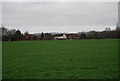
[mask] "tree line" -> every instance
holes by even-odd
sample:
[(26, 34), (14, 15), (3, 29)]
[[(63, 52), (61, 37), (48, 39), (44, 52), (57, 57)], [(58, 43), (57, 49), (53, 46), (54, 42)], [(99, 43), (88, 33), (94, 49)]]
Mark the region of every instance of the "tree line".
[[(0, 35), (2, 37), (2, 41), (15, 41), (30, 40), (54, 40), (54, 35), (53, 35), (50, 33), (43, 33), (42, 31), (42, 33), (38, 35), (34, 34), (29, 34), (29, 32), (21, 33), (21, 31), (20, 30), (12, 29), (8, 29), (4, 27), (2, 27), (0, 28), (2, 31), (2, 35)], [(79, 35), (79, 39), (114, 39), (112, 38), (116, 39), (114, 38), (120, 38), (120, 27), (116, 27), (115, 30), (111, 30), (110, 28), (107, 28), (103, 31), (96, 31), (82, 32), (77, 33), (75, 34)]]

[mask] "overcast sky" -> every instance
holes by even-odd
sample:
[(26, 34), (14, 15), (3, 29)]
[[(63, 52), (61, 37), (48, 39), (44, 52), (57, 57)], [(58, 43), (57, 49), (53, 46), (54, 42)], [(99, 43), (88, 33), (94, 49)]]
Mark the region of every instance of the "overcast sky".
[(120, 0), (2, 0), (2, 2), (118, 2)]
[(106, 26), (107, 27), (111, 27), (111, 29), (114, 29), (116, 25), (118, 18), (118, 3), (116, 2), (3, 2), (2, 5), (2, 22), (5, 27), (12, 29), (19, 29), (23, 31), (21, 32), (29, 31), (30, 33), (45, 32), (77, 32), (82, 31), (99, 30), (104, 30)]

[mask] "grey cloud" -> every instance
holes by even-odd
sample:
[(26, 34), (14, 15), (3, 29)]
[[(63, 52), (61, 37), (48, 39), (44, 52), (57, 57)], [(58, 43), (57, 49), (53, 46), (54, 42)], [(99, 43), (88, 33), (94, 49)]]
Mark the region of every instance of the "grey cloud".
[(4, 2), (118, 2), (120, 0), (1, 0)]
[(0, 1), (0, 24), (2, 24), (2, 3)]
[(48, 2), (31, 2), (33, 3), (25, 2), (21, 2), (17, 3), (15, 2), (7, 3), (9, 2), (4, 2), (3, 5), (3, 24), (11, 28), (16, 28), (20, 29), (24, 31), (26, 30), (31, 32), (52, 31), (56, 31), (63, 32), (61, 31), (72, 32), (78, 31), (91, 30), (92, 28), (90, 27), (94, 27), (93, 29), (95, 29), (100, 30), (107, 26), (115, 27), (115, 24), (116, 26), (118, 15), (117, 17), (118, 12), (117, 3), (115, 2), (77, 2), (70, 2), (72, 3), (66, 2), (61, 2), (63, 3), (57, 2), (50, 3)]

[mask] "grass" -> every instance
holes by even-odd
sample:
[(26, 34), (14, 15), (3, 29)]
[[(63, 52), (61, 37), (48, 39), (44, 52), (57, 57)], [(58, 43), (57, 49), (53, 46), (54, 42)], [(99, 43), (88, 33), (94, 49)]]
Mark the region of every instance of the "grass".
[(2, 80), (2, 42), (0, 40), (0, 80)]
[(7, 42), (3, 42), (3, 50), (2, 48), (3, 53), (2, 58), (3, 56), (3, 71), (2, 78), (5, 79), (116, 79), (118, 76), (118, 40), (116, 39), (100, 39), (96, 40), (61, 40), (41, 41), (25, 41)]

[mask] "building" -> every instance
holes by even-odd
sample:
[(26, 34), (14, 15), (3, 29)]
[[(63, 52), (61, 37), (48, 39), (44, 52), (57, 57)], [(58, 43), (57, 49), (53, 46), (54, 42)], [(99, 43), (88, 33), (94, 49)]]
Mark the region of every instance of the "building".
[(70, 39), (68, 40), (76, 39), (80, 39), (80, 35), (78, 34), (56, 34), (55, 36), (54, 34), (54, 39), (57, 40), (63, 40)]
[(54, 35), (54, 39), (57, 40), (66, 40), (67, 38), (68, 37), (64, 34), (56, 34), (58, 35)]

